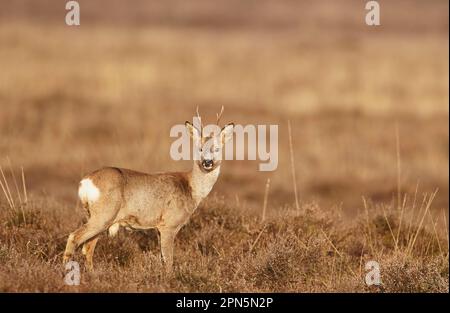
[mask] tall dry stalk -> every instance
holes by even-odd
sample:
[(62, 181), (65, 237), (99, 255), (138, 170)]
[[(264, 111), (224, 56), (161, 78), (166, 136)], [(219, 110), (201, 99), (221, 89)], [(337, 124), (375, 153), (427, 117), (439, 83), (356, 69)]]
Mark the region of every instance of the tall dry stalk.
[(437, 220), (435, 222), (431, 213), (431, 211), (428, 211), (428, 214), (430, 219), (434, 234), (438, 247), (441, 256), (443, 256), (444, 255), (442, 247), (440, 241), (436, 226)]
[(401, 203), (401, 162), (400, 147), (399, 130), (398, 123), (396, 123), (395, 131), (396, 141), (396, 150), (397, 178), (397, 208), (400, 209)]
[(2, 176), (3, 182), (2, 184), (1, 182), (1, 186), (10, 207), (10, 209), (15, 211), (16, 206), (10, 190), (8, 182), (5, 175), (2, 167), (0, 165), (0, 172)]
[(442, 209), (443, 217), (444, 226), (447, 242), (447, 250), (449, 247), (449, 233), (447, 220), (446, 216), (445, 211), (446, 210)]
[(366, 215), (366, 225), (367, 229), (368, 241), (371, 251), (372, 255), (374, 252), (374, 245), (372, 237), (372, 233), (370, 223), (370, 218), (367, 201), (366, 200), (364, 196), (362, 198), (365, 211)]
[(256, 239), (254, 241), (250, 247), (249, 252), (250, 255), (251, 253), (255, 247), (259, 240), (262, 234), (266, 228), (267, 224), (264, 224)]
[(0, 181), (0, 186), (7, 201), (9, 208), (8, 214), (12, 216), (17, 213), (21, 213), (24, 224), (26, 225), (27, 221), (26, 220), (25, 207), (28, 201), (27, 191), (26, 190), (25, 177), (24, 173), (23, 168), (21, 168), (22, 174), (21, 172), (23, 191), (23, 196), (21, 193), (11, 162), (8, 157), (10, 172), (10, 176), (11, 176), (15, 186), (17, 201), (18, 199), (18, 207), (17, 207), (7, 179), (4, 170), (0, 165), (0, 175), (1, 173)]
[(24, 170), (22, 165), (21, 170), (22, 183), (24, 198), (24, 204), (26, 205), (28, 202), (28, 198), (26, 184)]
[(268, 178), (266, 183), (265, 190), (263, 206), (261, 221), (264, 222), (264, 221), (266, 217), (267, 204), (268, 200), (268, 196), (270, 185), (270, 178)]
[[(320, 229), (322, 233), (330, 245), (341, 259), (345, 259), (345, 257), (343, 255), (337, 248), (332, 241), (327, 235), (324, 231), (323, 229)], [(351, 267), (347, 264), (346, 265), (347, 267), (350, 272), (356, 277), (358, 277)]]
[(423, 203), (425, 203), (424, 210), (424, 212), (421, 219), (417, 229), (414, 235), (410, 241), (406, 250), (408, 255), (411, 254), (419, 234), (423, 227), (423, 223), (427, 214), (436, 195), (438, 191), (437, 189), (428, 197), (423, 197), (425, 198)]
[(449, 233), (447, 220), (446, 216), (445, 211), (446, 210), (442, 209), (443, 216), (443, 220), (445, 232), (446, 244), (446, 254), (442, 256), (448, 259), (449, 253)]
[(406, 203), (406, 194), (403, 202), (401, 202), (401, 163), (400, 144), (400, 140), (398, 123), (396, 123), (396, 127), (395, 131), (396, 135), (396, 157), (397, 163), (396, 161), (397, 167), (397, 209), (401, 211), (400, 214), (399, 225), (395, 242), (395, 248), (397, 251), (398, 247), (398, 243), (401, 231), (404, 214)]
[(412, 226), (415, 219), (417, 202), (417, 197), (419, 186), (419, 181), (417, 181), (415, 189), (413, 201), (411, 211), (411, 218), (410, 216), (409, 221), (410, 219), (407, 232), (408, 237), (408, 241), (411, 233)]
[(300, 209), (298, 196), (296, 179), (295, 168), (294, 155), (292, 139), (292, 134), (290, 120), (288, 120), (288, 132), (290, 153), (291, 169), (293, 184), (295, 200), (296, 208), (298, 210)]
[(7, 157), (9, 168), (15, 187), (18, 198), (19, 204), (21, 204), (23, 203), (21, 195), (19, 189), (17, 181), (13, 168), (11, 161), (9, 157)]
[(382, 205), (383, 214), (392, 238), (394, 243), (395, 249), (396, 251), (398, 248), (398, 242), (395, 236), (394, 235), (393, 230), (390, 223), (385, 210), (384, 206)]

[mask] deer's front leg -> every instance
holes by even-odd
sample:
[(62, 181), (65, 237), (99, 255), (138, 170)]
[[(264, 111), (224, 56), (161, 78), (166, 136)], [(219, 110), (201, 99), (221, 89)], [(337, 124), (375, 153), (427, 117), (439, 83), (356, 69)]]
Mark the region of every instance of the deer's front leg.
[(167, 274), (172, 272), (173, 260), (173, 251), (174, 241), (177, 231), (176, 229), (170, 229), (172, 228), (167, 229), (165, 228), (159, 230), (160, 234), (161, 256), (165, 266)]

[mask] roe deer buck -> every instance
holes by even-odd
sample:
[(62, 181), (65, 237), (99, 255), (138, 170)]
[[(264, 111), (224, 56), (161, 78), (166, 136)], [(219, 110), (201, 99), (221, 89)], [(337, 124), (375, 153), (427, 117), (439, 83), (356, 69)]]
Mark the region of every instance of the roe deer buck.
[[(221, 129), (220, 133), (207, 137), (203, 133), (203, 127), (197, 107), (197, 118), (200, 123), (199, 129), (188, 121), (185, 125), (194, 143), (194, 149), (198, 149), (200, 156), (194, 163), (192, 170), (188, 172), (171, 172), (148, 174), (120, 168), (109, 167), (100, 169), (89, 174), (81, 180), (78, 194), (83, 205), (88, 211), (90, 216), (87, 223), (69, 235), (63, 258), (64, 264), (71, 258), (76, 248), (84, 243), (82, 251), (85, 256), (88, 270), (93, 268), (93, 254), (100, 233), (108, 229), (110, 236), (114, 236), (121, 226), (133, 229), (141, 229), (157, 228), (160, 234), (161, 255), (167, 272), (172, 271), (174, 238), (180, 229), (188, 220), (201, 201), (209, 194), (218, 177), (220, 170), (222, 148), (227, 140), (233, 136), (233, 123), (228, 124)], [(223, 111), (223, 107), (217, 117), (217, 126)]]

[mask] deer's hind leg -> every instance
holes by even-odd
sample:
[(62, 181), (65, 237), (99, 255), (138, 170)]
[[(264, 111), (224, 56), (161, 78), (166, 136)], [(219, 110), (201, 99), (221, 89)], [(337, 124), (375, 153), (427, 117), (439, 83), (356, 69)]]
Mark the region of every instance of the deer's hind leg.
[[(69, 235), (66, 247), (63, 258), (63, 262), (65, 263), (71, 258), (74, 253), (76, 248), (90, 239), (95, 237), (108, 228), (112, 223), (116, 215), (117, 210), (114, 209), (110, 211), (104, 209), (99, 213), (95, 214), (91, 211), (91, 216), (87, 223), (82, 226), (73, 232)], [(87, 245), (85, 251), (88, 258), (88, 262), (92, 260), (92, 255), (95, 248), (96, 239), (95, 241)], [(89, 249), (89, 254), (87, 253)]]
[(91, 218), (88, 222), (69, 235), (66, 247), (63, 258), (63, 262), (65, 263), (71, 258), (74, 253), (76, 248), (88, 240), (94, 237), (107, 229), (108, 225), (108, 222), (102, 221), (97, 219)]
[(93, 270), (93, 258), (94, 252), (97, 242), (99, 238), (99, 235), (97, 235), (97, 236), (91, 239), (84, 243), (82, 251), (86, 258), (86, 265), (88, 269), (89, 270)]

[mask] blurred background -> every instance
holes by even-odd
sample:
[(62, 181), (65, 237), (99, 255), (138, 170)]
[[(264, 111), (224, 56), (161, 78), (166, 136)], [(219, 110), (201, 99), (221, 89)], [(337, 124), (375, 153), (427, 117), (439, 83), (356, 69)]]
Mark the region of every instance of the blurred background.
[(262, 207), (266, 180), (270, 177), (269, 209), (275, 211), (294, 203), (287, 125), (289, 119), (292, 127), (296, 174), (299, 195), (301, 203), (316, 202), (325, 209), (342, 209), (349, 218), (362, 207), (362, 196), (377, 202), (394, 202), (399, 186), (401, 193), (430, 192), (439, 189), (432, 208), (448, 212), (448, 106), (449, 98), (448, 1), (381, 1), (381, 26), (371, 27), (365, 24), (365, 1), (278, 1), (274, 0), (188, 1), (159, 1), (79, 0), (82, 25), (69, 27), (65, 23), (65, 0), (1, 0), (0, 5), (0, 164), (7, 166), (9, 157), (14, 168), (23, 166), (30, 193), (47, 195), (70, 208), (76, 204), (77, 186), (81, 176), (99, 167), (109, 165), (145, 171), (188, 170), (191, 162), (174, 162), (169, 155), (171, 127), (193, 117), (197, 104), (205, 121), (213, 122), (221, 106), (225, 106), (223, 122), (270, 124), (279, 124), (279, 168), (273, 172), (258, 172), (258, 161), (226, 161), (214, 193), (250, 210)]

